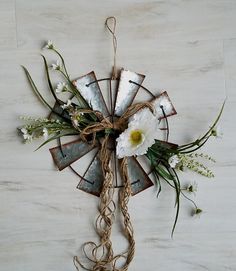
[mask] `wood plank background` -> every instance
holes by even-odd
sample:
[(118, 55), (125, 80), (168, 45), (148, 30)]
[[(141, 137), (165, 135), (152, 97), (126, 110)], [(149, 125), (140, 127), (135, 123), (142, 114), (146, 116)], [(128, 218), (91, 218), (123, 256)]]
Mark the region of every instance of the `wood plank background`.
[[(118, 41), (118, 65), (134, 71), (146, 74), (145, 85), (156, 93), (163, 89), (167, 90), (178, 112), (170, 121), (171, 131), (171, 141), (181, 143), (194, 139), (205, 132), (216, 116), (223, 101), (228, 98), (221, 122), (221, 127), (224, 134), (223, 139), (212, 139), (204, 149), (206, 153), (213, 155), (217, 161), (212, 167), (216, 175), (215, 180), (209, 180), (194, 174), (181, 174), (181, 180), (185, 184), (196, 180), (199, 188), (195, 200), (204, 211), (199, 220), (190, 216), (191, 208), (189, 203), (182, 199), (180, 217), (173, 240), (170, 236), (174, 215), (174, 191), (165, 186), (160, 197), (156, 200), (156, 188), (152, 188), (130, 199), (130, 211), (134, 226), (137, 244), (135, 258), (129, 270), (133, 271), (150, 270), (169, 271), (236, 270), (236, 186), (235, 177), (236, 155), (235, 134), (236, 90), (236, 0), (167, 0), (163, 1), (125, 0), (116, 1), (112, 0), (91, 1), (87, 0), (0, 0), (0, 108), (1, 112), (0, 155), (0, 271), (7, 271), (74, 271), (72, 257), (77, 254), (81, 255), (80, 246), (84, 241), (96, 240), (93, 229), (93, 223), (96, 216), (97, 199), (76, 189), (78, 178), (68, 170), (61, 172), (56, 171), (46, 146), (34, 154), (34, 149), (39, 145), (40, 141), (24, 145), (16, 131), (16, 127), (21, 125), (20, 115), (46, 116), (47, 111), (30, 90), (20, 65), (24, 65), (28, 67), (47, 100), (52, 101), (44, 80), (43, 64), (39, 54), (45, 40), (52, 39), (65, 57), (71, 76), (76, 77), (95, 69), (98, 78), (106, 77), (110, 73), (112, 62), (112, 51), (111, 38), (104, 26), (105, 18), (114, 14), (118, 21), (117, 31)], [(125, 247), (119, 236), (120, 228), (115, 228), (112, 238), (117, 252)], [(52, 59), (48, 52), (44, 53)]]

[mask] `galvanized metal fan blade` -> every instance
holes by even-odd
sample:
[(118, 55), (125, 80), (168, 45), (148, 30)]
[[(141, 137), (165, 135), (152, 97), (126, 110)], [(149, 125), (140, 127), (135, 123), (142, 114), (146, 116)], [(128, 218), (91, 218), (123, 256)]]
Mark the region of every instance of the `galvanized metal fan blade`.
[(83, 97), (91, 107), (93, 110), (100, 111), (105, 117), (109, 115), (107, 107), (96, 77), (94, 72), (93, 71), (73, 81), (73, 83), (76, 87)]
[(76, 140), (69, 143), (64, 144), (50, 149), (50, 152), (55, 163), (59, 170), (62, 170), (67, 167), (80, 158), (89, 152), (97, 146), (92, 146), (92, 145), (82, 141), (83, 140)]
[(131, 187), (132, 195), (133, 196), (142, 191), (154, 185), (153, 184), (153, 183), (146, 173), (143, 168), (137, 160), (136, 158), (132, 157), (128, 157), (127, 160), (128, 176), (131, 183)]
[(137, 85), (131, 83), (130, 80), (135, 82), (141, 85), (145, 77), (145, 75), (140, 74), (126, 70), (121, 70), (119, 84), (116, 97), (114, 114), (117, 116), (121, 116), (127, 109), (132, 103), (140, 87)]
[(91, 194), (99, 197), (102, 189), (104, 178), (103, 172), (102, 169), (101, 161), (99, 157), (99, 152), (97, 152), (91, 162), (83, 176), (83, 177), (77, 187), (79, 189)]
[[(161, 119), (165, 117), (171, 116), (177, 114), (177, 113), (166, 91), (164, 91), (164, 92), (152, 100), (151, 102), (156, 112), (157, 116), (159, 116), (159, 119)], [(164, 117), (163, 111), (166, 113)], [(162, 107), (163, 109), (162, 111)]]

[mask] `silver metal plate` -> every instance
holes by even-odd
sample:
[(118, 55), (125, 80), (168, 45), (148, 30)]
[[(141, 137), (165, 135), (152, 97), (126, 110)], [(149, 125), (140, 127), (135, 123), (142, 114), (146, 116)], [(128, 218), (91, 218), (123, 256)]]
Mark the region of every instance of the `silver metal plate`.
[(99, 157), (99, 151), (95, 156), (84, 175), (77, 187), (79, 189), (96, 196), (100, 196), (101, 191), (102, 189), (104, 178), (103, 174), (102, 169), (101, 161)]
[(132, 195), (133, 196), (142, 191), (152, 186), (153, 186), (153, 182), (151, 180), (145, 172), (142, 167), (137, 160), (133, 157), (128, 157), (127, 165), (128, 171), (128, 176), (131, 183), (131, 187)]
[(177, 113), (166, 91), (164, 92), (155, 98), (151, 101), (154, 108), (156, 114), (159, 118), (160, 119), (164, 118), (163, 112), (161, 108), (161, 106), (162, 106), (165, 113), (166, 117), (171, 116), (177, 114)]
[(73, 81), (73, 83), (79, 91), (83, 97), (91, 107), (93, 110), (100, 111), (105, 117), (109, 115), (109, 113), (106, 105), (100, 88), (98, 83), (94, 72), (93, 71)]
[(58, 146), (50, 149), (50, 152), (55, 163), (59, 170), (62, 170), (67, 167), (90, 151), (95, 147), (87, 143), (80, 140), (76, 140), (69, 143)]
[(116, 116), (121, 116), (127, 109), (132, 103), (138, 91), (139, 87), (139, 86), (129, 82), (130, 80), (137, 83), (141, 85), (145, 77), (144, 75), (138, 74), (137, 73), (126, 70), (122, 70), (120, 76), (119, 84), (116, 99), (115, 106), (115, 110), (114, 112)]

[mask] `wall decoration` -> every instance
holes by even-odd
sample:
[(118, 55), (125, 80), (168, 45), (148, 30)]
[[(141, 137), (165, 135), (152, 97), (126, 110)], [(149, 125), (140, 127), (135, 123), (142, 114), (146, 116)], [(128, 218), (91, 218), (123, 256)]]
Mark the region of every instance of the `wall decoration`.
[[(54, 105), (49, 104), (39, 91), (27, 69), (23, 67), (28, 80), (34, 92), (48, 108), (51, 114), (46, 118), (39, 118), (23, 117), (24, 125), (19, 128), (25, 142), (31, 142), (34, 138), (44, 137), (44, 141), (39, 148), (54, 140), (58, 140), (58, 145), (50, 149), (51, 156), (59, 170), (70, 168), (79, 176), (80, 180), (77, 188), (90, 194), (99, 197), (98, 205), (99, 213), (95, 223), (96, 232), (99, 238), (99, 243), (91, 242), (85, 243), (83, 248), (88, 261), (87, 263), (82, 263), (77, 255), (73, 258), (76, 269), (81, 267), (87, 270), (127, 270), (135, 254), (135, 245), (134, 232), (128, 208), (130, 197), (134, 196), (155, 184), (157, 189), (157, 197), (161, 191), (161, 185), (163, 181), (176, 191), (176, 213), (173, 225), (172, 234), (173, 234), (178, 218), (181, 196), (189, 200), (193, 206), (193, 213), (198, 214), (203, 212), (188, 195), (196, 191), (196, 184), (192, 183), (183, 188), (177, 172), (187, 169), (210, 178), (214, 177), (214, 173), (203, 164), (203, 159), (213, 162), (216, 161), (208, 155), (198, 152), (201, 148), (211, 137), (219, 135), (217, 125), (223, 110), (223, 105), (216, 119), (205, 134), (194, 141), (183, 145), (169, 142), (169, 130), (168, 118), (177, 113), (166, 90), (156, 96), (143, 85), (145, 75), (125, 69), (118, 70), (116, 66), (116, 60), (117, 40), (115, 35), (116, 21), (113, 16), (106, 19), (106, 26), (112, 35), (114, 52), (114, 64), (111, 76), (107, 78), (97, 79), (94, 71), (75, 79), (71, 79), (67, 70), (64, 59), (53, 43), (49, 40), (45, 48), (56, 54), (59, 59), (49, 67), (46, 57), (42, 55), (48, 86), (51, 93), (55, 100)], [(114, 252), (111, 237), (112, 228), (117, 215), (122, 215), (122, 232), (128, 243), (127, 250), (118, 254)], [(74, 162), (91, 152), (94, 151), (94, 155), (84, 174), (80, 175), (73, 166)], [(109, 103), (106, 104), (99, 82), (108, 81)], [(135, 98), (139, 91), (144, 91), (150, 96), (148, 100), (136, 103)], [(51, 70), (61, 75), (62, 79), (55, 87), (50, 77)], [(61, 139), (70, 136), (75, 136), (74, 140), (62, 144)], [(148, 170), (144, 168), (139, 158), (145, 159), (149, 166)], [(116, 202), (114, 195), (116, 188), (118, 192), (118, 199)], [(70, 95), (68, 99), (61, 100), (62, 95)], [(120, 174), (122, 183), (118, 184), (118, 173)], [(161, 139), (164, 133), (165, 139)], [(113, 81), (117, 87), (114, 88)], [(120, 212), (116, 212), (119, 207)]]

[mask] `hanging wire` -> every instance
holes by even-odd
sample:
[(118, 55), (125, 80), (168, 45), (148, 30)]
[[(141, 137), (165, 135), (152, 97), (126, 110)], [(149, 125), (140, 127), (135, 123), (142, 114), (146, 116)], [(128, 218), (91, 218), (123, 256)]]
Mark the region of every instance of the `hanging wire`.
[(113, 41), (113, 53), (114, 51), (113, 60), (113, 65), (112, 76), (112, 80), (116, 79), (117, 77), (117, 71), (116, 62), (117, 46), (117, 39), (115, 34), (116, 28), (116, 18), (113, 16), (109, 17), (108, 17), (105, 22), (105, 25), (112, 35)]

